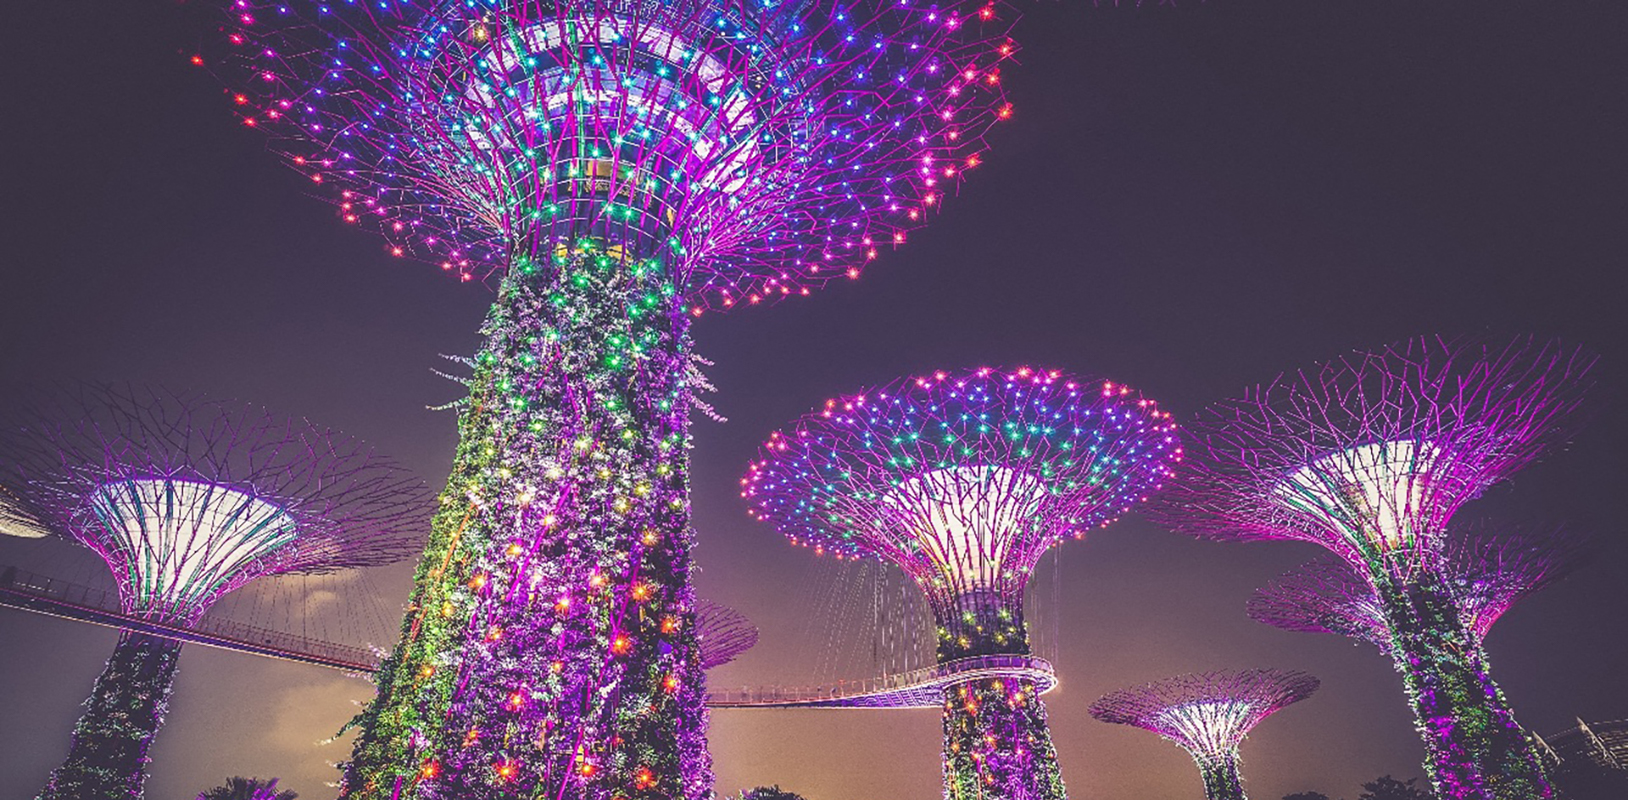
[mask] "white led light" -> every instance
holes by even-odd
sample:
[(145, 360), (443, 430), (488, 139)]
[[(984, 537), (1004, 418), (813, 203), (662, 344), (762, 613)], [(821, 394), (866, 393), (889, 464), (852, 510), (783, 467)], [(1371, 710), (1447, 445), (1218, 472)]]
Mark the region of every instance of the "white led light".
[(1292, 473), (1278, 489), (1280, 496), (1296, 509), (1313, 516), (1322, 524), (1355, 542), (1386, 552), (1413, 548), (1420, 533), (1412, 527), (1428, 489), (1429, 476), (1440, 458), (1440, 449), (1409, 440), (1399, 440), (1359, 446), (1323, 456)]
[(129, 588), (130, 611), (202, 611), (197, 606), (213, 597), (221, 585), (233, 580), (258, 560), (294, 542), (297, 532), (294, 518), (279, 507), (240, 491), (202, 482), (158, 478), (119, 481), (98, 486), (89, 501), (107, 541), (124, 556), (134, 580)]
[(992, 589), (998, 587), (1004, 563), (1014, 540), (1013, 532), (1032, 522), (1048, 492), (1041, 480), (1029, 473), (998, 466), (968, 466), (935, 470), (900, 484), (881, 501), (894, 513), (891, 521), (903, 536), (907, 536), (952, 584), (967, 589)]

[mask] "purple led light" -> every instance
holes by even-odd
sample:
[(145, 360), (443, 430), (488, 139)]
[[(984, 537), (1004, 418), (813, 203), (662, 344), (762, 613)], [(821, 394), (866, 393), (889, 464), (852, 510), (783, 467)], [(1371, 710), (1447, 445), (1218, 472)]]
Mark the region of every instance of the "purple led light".
[(245, 124), (271, 132), (292, 166), (335, 195), (343, 219), (383, 230), (394, 254), (422, 256), (467, 279), (504, 271), (521, 259), (546, 259), (562, 244), (593, 236), (644, 254), (670, 253), (694, 311), (772, 300), (857, 274), (881, 249), (897, 245), (981, 162), (986, 129), (1012, 113), (1000, 86), (1000, 65), (1016, 51), (1006, 33), (1011, 15), (997, 2), (851, 4), (826, 0), (764, 3), (722, 0), (653, 3), (630, 0), (515, 0), (480, 4), (420, 0), (380, 3), (237, 0), (224, 27), (224, 51), (202, 60), (223, 72)]

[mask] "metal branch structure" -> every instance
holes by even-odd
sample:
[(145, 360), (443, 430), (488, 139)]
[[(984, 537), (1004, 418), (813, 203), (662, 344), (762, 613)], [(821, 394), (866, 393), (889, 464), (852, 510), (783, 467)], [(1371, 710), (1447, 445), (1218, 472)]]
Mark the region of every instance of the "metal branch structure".
[(0, 535), (22, 538), (43, 538), (50, 535), (33, 516), (24, 511), (21, 500), (7, 498), (7, 490), (0, 484)]
[[(839, 558), (870, 558), (897, 565), (922, 588), (937, 619), (937, 659), (944, 666), (989, 663), (992, 656), (1027, 656), (1029, 649), (1023, 610), (1023, 591), (1038, 560), (1050, 546), (1112, 522), (1161, 487), (1181, 453), (1174, 422), (1154, 402), (1118, 384), (1045, 370), (980, 370), (904, 379), (857, 395), (835, 399), (768, 439), (741, 483), (753, 517), (772, 524), (793, 542)], [(943, 694), (945, 794), (952, 800), (1034, 800), (1065, 796), (1035, 680), (1016, 671), (947, 681)]]
[(1090, 713), (1102, 722), (1130, 725), (1156, 733), (1189, 751), (1200, 771), (1208, 800), (1246, 800), (1240, 775), (1239, 746), (1253, 728), (1272, 714), (1315, 693), (1321, 682), (1304, 672), (1269, 669), (1246, 670), (1189, 674), (1109, 693), (1090, 706)]
[[(1460, 619), (1475, 643), (1482, 644), (1494, 624), (1519, 601), (1566, 577), (1580, 566), (1585, 551), (1579, 538), (1557, 533), (1492, 536), (1479, 533), (1451, 533), (1447, 538), (1444, 562)], [(1292, 631), (1332, 633), (1368, 642), (1388, 652), (1391, 644), (1385, 616), (1373, 587), (1344, 562), (1320, 558), (1289, 572), (1264, 588), (1257, 590), (1247, 606), (1249, 616), (1259, 622)]]
[[(97, 553), (113, 572), (124, 617), (171, 627), (192, 626), (217, 599), (257, 578), (286, 573), (315, 573), (388, 563), (409, 557), (420, 547), (416, 531), (428, 518), (428, 492), (410, 474), (357, 440), (301, 420), (276, 417), (260, 409), (140, 387), (83, 385), (40, 396), (12, 413), (0, 433), (0, 485), (40, 530), (77, 542)], [(125, 632), (76, 724), (69, 757), (51, 776), (40, 800), (140, 797), (145, 776), (146, 753), (163, 720), (176, 670), (179, 642), (138, 632)]]
[(759, 631), (744, 614), (734, 609), (715, 602), (702, 599), (697, 602), (696, 615), (696, 633), (702, 669), (707, 670), (732, 662), (742, 654), (757, 644)]
[(381, 669), (379, 696), (364, 713), (343, 796), (394, 800), (455, 797), (705, 798), (711, 791), (691, 571), (688, 483), (689, 414), (706, 382), (695, 371), (688, 324), (707, 310), (770, 302), (851, 277), (930, 215), (984, 157), (986, 130), (1009, 114), (999, 70), (1014, 50), (1001, 2), (667, 0), (232, 0), (216, 47), (194, 59), (225, 77), (244, 125), (268, 131), (291, 165), (334, 199), (344, 220), (384, 232), (391, 254), (428, 260), (466, 281), (495, 275), (498, 294), (460, 413), (461, 442), (397, 650)]
[(1534, 751), (1489, 672), (1483, 649), (1461, 616), (1444, 554), (1448, 522), (1462, 505), (1533, 460), (1571, 432), (1594, 359), (1584, 352), (1552, 342), (1518, 339), (1502, 347), (1424, 337), (1288, 375), (1211, 409), (1196, 422), (1189, 471), (1158, 512), (1171, 527), (1208, 538), (1225, 540), (1293, 539), (1319, 543), (1346, 562), (1372, 588), (1427, 751), (1426, 767), (1438, 794), (1447, 799), (1521, 800), (1553, 796)]

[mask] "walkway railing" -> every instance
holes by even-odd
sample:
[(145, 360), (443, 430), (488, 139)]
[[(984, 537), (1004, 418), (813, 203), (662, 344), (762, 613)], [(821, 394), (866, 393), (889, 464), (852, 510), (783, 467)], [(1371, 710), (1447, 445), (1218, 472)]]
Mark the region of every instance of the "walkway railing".
[(996, 678), (1033, 680), (1042, 694), (1054, 688), (1057, 683), (1052, 665), (1039, 657), (1018, 655), (993, 655), (961, 659), (908, 672), (860, 681), (842, 682), (822, 687), (762, 687), (737, 690), (709, 689), (707, 705), (717, 708), (845, 707), (850, 708), (937, 708), (944, 702), (944, 690), (963, 683)]
[(11, 567), (2, 567), (0, 571), (0, 605), (193, 643), (287, 660), (359, 672), (372, 672), (378, 669), (378, 657), (370, 650), (259, 627), (231, 619), (206, 616), (190, 627), (144, 619), (126, 614), (117, 594), (38, 575)]
[[(368, 649), (335, 643), (245, 624), (236, 620), (206, 616), (191, 628), (157, 622), (125, 614), (117, 594), (26, 572), (13, 567), (0, 567), (0, 605), (218, 648), (356, 672), (372, 673), (378, 669), (379, 657)], [(1054, 688), (1057, 682), (1052, 665), (1042, 658), (1019, 655), (992, 655), (962, 659), (908, 672), (817, 687), (753, 687), (736, 690), (714, 688), (708, 691), (707, 706), (717, 708), (936, 708), (942, 704), (945, 690), (960, 684), (985, 679), (1025, 679), (1033, 681), (1042, 695)]]

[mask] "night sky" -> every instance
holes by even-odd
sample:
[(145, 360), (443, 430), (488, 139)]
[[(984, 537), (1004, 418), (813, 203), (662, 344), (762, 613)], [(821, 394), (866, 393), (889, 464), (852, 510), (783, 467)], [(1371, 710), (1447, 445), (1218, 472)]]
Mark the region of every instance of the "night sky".
[[(1004, 72), (1018, 114), (993, 134), (991, 153), (943, 214), (862, 277), (777, 306), (704, 317), (694, 329), (728, 423), (696, 418), (693, 479), (701, 594), (744, 610), (764, 631), (757, 649), (712, 675), (723, 686), (802, 682), (815, 673), (809, 594), (833, 568), (746, 517), (736, 481), (764, 435), (831, 396), (915, 372), (980, 365), (1045, 365), (1130, 383), (1182, 417), (1282, 371), (1422, 333), (1560, 336), (1601, 353), (1596, 418), (1573, 442), (1468, 508), (1563, 524), (1601, 539), (1595, 564), (1512, 611), (1489, 638), (1495, 673), (1526, 725), (1549, 734), (1585, 719), (1628, 718), (1628, 558), (1623, 377), (1628, 369), (1628, 47), (1628, 4), (1571, 2), (1213, 2), (1172, 8), (1095, 8), (1076, 0), (1022, 4), (1020, 64)], [(149, 381), (262, 403), (365, 438), (439, 485), (454, 454), (454, 417), (425, 410), (460, 391), (429, 371), (476, 349), (489, 289), (454, 283), (432, 266), (387, 257), (381, 239), (347, 227), (234, 118), (218, 84), (185, 61), (204, 32), (196, 14), (172, 2), (49, 0), (9, 4), (0, 33), (0, 197), (5, 253), (0, 295), (0, 382), (22, 384), (81, 378)], [(1134, 515), (1098, 534), (1057, 548), (1060, 688), (1046, 699), (1071, 796), (1084, 800), (1197, 798), (1198, 776), (1183, 752), (1148, 733), (1091, 721), (1085, 707), (1107, 690), (1184, 671), (1254, 666), (1306, 669), (1325, 680), (1321, 693), (1264, 724), (1243, 748), (1249, 790), (1263, 800), (1310, 788), (1352, 798), (1363, 779), (1420, 774), (1421, 749), (1388, 658), (1336, 637), (1286, 633), (1251, 622), (1242, 611), (1251, 590), (1321, 551), (1298, 543), (1215, 544), (1171, 534)], [(277, 777), (307, 798), (323, 798), (346, 745), (314, 746), (352, 714), (369, 687), (335, 672), (195, 647), (186, 649), (168, 724), (155, 746), (148, 797), (183, 800), (235, 773)], [(710, 736), (721, 792), (772, 782), (819, 800), (929, 800), (940, 793), (938, 713), (929, 711), (718, 711)], [(69, 729), (115, 638), (100, 628), (0, 609), (0, 799), (31, 797), (66, 751)], [(409, 593), (406, 565), (355, 582), (393, 616)], [(0, 541), (0, 563), (37, 557), (43, 546)]]

